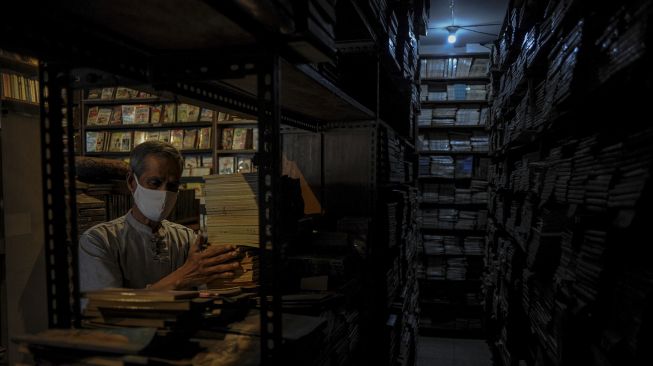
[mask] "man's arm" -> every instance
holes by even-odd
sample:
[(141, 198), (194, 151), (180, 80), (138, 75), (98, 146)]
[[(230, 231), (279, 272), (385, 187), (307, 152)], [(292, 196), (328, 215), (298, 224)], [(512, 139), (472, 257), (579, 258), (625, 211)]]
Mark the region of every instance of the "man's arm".
[(109, 287), (122, 287), (123, 283), (123, 277), (117, 260), (110, 250), (107, 240), (97, 233), (91, 232), (84, 233), (80, 238), (79, 243), (79, 266), (80, 288), (82, 292), (101, 289)]

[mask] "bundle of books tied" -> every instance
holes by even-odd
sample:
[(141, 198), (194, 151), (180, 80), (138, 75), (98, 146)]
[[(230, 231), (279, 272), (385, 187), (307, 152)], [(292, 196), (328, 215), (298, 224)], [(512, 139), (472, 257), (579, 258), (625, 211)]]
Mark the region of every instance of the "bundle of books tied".
[(254, 172), (245, 174), (223, 175), (211, 175), (205, 177), (205, 186), (206, 228), (208, 235), (208, 242), (212, 245), (237, 245), (243, 254), (240, 259), (241, 268), (235, 274), (233, 278), (217, 280), (206, 285), (211, 289), (215, 289), (248, 286), (254, 286), (258, 284), (259, 265), (258, 261), (259, 239), (259, 214), (257, 198), (258, 194), (258, 175)]

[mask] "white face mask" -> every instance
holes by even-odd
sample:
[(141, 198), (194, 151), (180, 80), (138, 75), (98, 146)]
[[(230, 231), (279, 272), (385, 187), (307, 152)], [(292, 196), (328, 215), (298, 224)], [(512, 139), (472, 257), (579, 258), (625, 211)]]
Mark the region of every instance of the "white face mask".
[(137, 187), (133, 194), (136, 205), (143, 215), (152, 221), (159, 222), (166, 218), (171, 212), (176, 202), (177, 196), (177, 192), (173, 192), (149, 189), (143, 187), (139, 184), (138, 177), (134, 175), (137, 185)]

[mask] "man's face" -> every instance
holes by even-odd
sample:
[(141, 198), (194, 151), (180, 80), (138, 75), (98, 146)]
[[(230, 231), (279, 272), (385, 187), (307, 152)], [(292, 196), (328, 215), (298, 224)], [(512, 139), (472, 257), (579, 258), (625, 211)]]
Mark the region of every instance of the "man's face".
[[(180, 167), (174, 159), (158, 155), (148, 154), (144, 160), (144, 169), (140, 176), (138, 176), (139, 184), (143, 187), (149, 189), (176, 192), (179, 190), (181, 173)], [(129, 188), (133, 193), (137, 186), (135, 180), (135, 176), (132, 172), (128, 179)]]

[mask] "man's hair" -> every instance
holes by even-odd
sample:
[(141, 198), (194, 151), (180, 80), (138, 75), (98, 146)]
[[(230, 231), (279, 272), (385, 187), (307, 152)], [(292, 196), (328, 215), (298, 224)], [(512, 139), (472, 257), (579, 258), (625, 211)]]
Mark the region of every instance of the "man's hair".
[(183, 158), (179, 151), (172, 145), (169, 143), (156, 140), (152, 141), (146, 141), (136, 146), (132, 151), (130, 155), (130, 168), (139, 178), (145, 168), (144, 164), (146, 156), (151, 155), (173, 159), (178, 162), (180, 170), (180, 175), (183, 170), (184, 163)]

